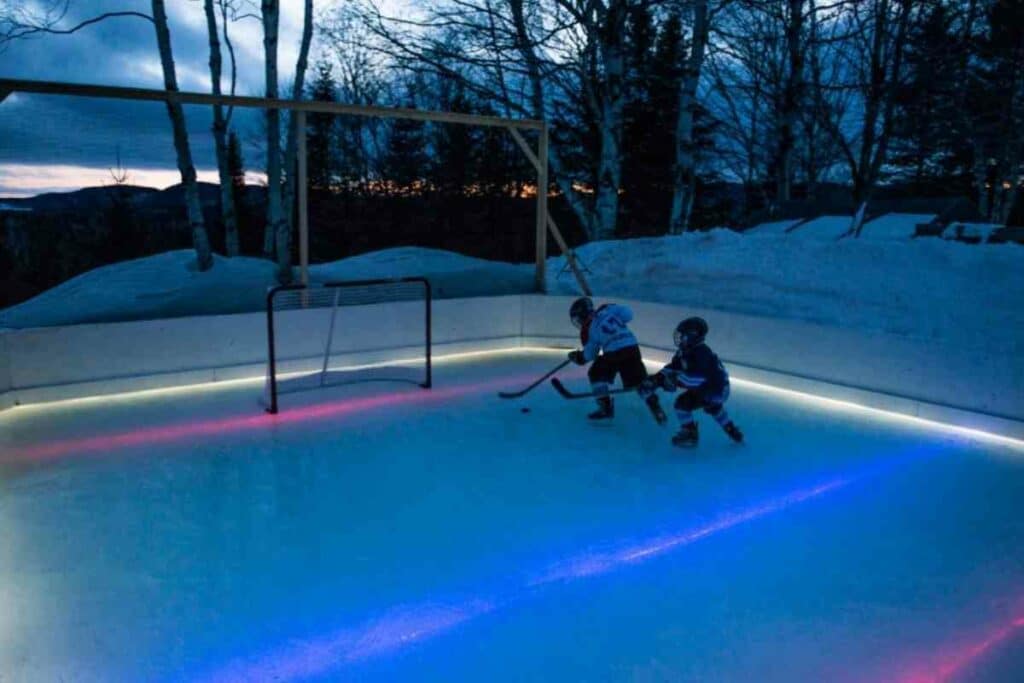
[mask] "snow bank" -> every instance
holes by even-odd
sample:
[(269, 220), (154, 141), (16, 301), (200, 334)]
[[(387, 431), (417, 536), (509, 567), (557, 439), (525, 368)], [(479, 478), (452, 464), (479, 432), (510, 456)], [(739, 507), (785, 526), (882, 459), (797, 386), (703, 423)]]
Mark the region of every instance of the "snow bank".
[(0, 311), (0, 327), (19, 328), (133, 320), (151, 318), (238, 312), (258, 310), (265, 298), (265, 289), (274, 282), (274, 264), (266, 260), (242, 257), (230, 259), (215, 256), (214, 267), (205, 272), (197, 271), (194, 251), (179, 250), (98, 268), (80, 275), (21, 304)]
[(802, 221), (794, 218), (788, 220), (784, 220), (765, 223), (752, 227), (745, 231), (745, 234), (756, 234), (760, 235), (773, 234), (784, 234)]
[[(971, 245), (938, 239), (896, 240), (793, 240), (791, 234), (738, 233), (723, 229), (679, 236), (590, 243), (577, 251), (597, 294), (890, 333), (927, 343), (946, 342), (978, 349), (979, 362), (989, 362), (999, 353), (1024, 355), (1024, 303), (1012, 290), (1024, 265), (1024, 248), (1017, 245)], [(177, 251), (101, 268), (81, 275), (29, 301), (0, 312), (0, 327), (20, 328), (262, 310), (265, 292), (274, 280), (274, 264), (255, 258), (217, 259), (212, 271), (196, 273), (192, 251)], [(492, 262), (437, 250), (407, 247), (366, 254), (310, 268), (312, 281), (427, 275), (439, 299), (530, 292), (533, 287), (533, 265)], [(548, 260), (548, 288), (551, 293), (577, 294), (577, 286), (562, 257)], [(664, 321), (668, 330), (676, 321)]]
[[(194, 251), (180, 250), (94, 269), (70, 280), (22, 304), (0, 311), (0, 327), (21, 328), (163, 318), (190, 315), (228, 314), (263, 310), (267, 288), (275, 284), (275, 264), (266, 260), (246, 257), (224, 258), (216, 255), (214, 267), (205, 273), (196, 271)], [(534, 289), (533, 266), (488, 261), (432, 249), (408, 247), (380, 251), (310, 267), (311, 282), (425, 275), (431, 280), (435, 297), (448, 298), (530, 292)]]
[(948, 225), (941, 235), (945, 240), (976, 240), (982, 242), (987, 242), (995, 232), (1004, 227), (1002, 224), (980, 223), (965, 223), (955, 222)]
[[(597, 294), (779, 318), (804, 320), (828, 325), (882, 331), (926, 342), (937, 340), (979, 349), (979, 362), (990, 362), (1000, 353), (1024, 354), (1024, 302), (1012, 290), (1024, 265), (1024, 249), (1016, 245), (970, 245), (936, 239), (898, 241), (842, 240), (792, 240), (790, 236), (742, 234), (723, 229), (680, 236), (591, 243), (578, 250), (579, 257), (592, 272), (588, 277)], [(550, 292), (573, 293), (571, 280), (550, 278)], [(564, 260), (559, 258), (549, 268), (557, 272)], [(665, 321), (667, 331), (677, 321)]]
[(861, 231), (860, 239), (873, 239), (890, 240), (909, 239), (915, 236), (917, 226), (933, 222), (938, 217), (934, 214), (914, 214), (888, 213), (865, 223)]
[(534, 290), (534, 268), (532, 264), (512, 264), (481, 259), (441, 250), (416, 247), (400, 247), (361, 255), (326, 264), (311, 266), (310, 277), (313, 282), (341, 280), (419, 276), (424, 276), (430, 279), (434, 295), (441, 298), (450, 298), (524, 293)]
[(849, 232), (853, 222), (853, 216), (820, 216), (799, 225), (788, 234), (803, 238), (830, 240), (837, 240)]

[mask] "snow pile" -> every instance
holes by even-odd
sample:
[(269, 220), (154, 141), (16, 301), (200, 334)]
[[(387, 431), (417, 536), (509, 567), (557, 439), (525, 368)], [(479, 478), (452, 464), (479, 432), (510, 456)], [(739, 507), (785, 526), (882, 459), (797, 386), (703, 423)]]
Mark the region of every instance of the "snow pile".
[(745, 231), (745, 234), (756, 234), (760, 235), (773, 234), (784, 234), (802, 221), (800, 219), (789, 219), (759, 224), (759, 225), (752, 227)]
[[(1013, 288), (1024, 265), (1024, 248), (1014, 245), (972, 245), (935, 239), (876, 241), (858, 239), (793, 241), (789, 236), (746, 234), (723, 229), (680, 236), (591, 243), (579, 249), (578, 256), (591, 272), (588, 280), (599, 295), (638, 299), (887, 332), (925, 341), (942, 340), (978, 348), (983, 354), (1024, 353), (1024, 304)], [(551, 280), (550, 291), (568, 294), (576, 291), (570, 276)], [(561, 258), (549, 268), (556, 272), (563, 262)]]
[(804, 238), (828, 240), (837, 240), (847, 234), (852, 226), (854, 220), (852, 216), (830, 216), (826, 215), (815, 218), (801, 224), (788, 234)]
[(980, 223), (965, 223), (955, 222), (948, 225), (941, 235), (945, 240), (960, 240), (964, 241), (975, 240), (983, 242), (987, 242), (995, 232), (1004, 227), (1002, 224)]
[(244, 257), (228, 259), (215, 255), (214, 267), (205, 272), (197, 271), (195, 253), (190, 250), (178, 250), (98, 268), (71, 279), (21, 304), (0, 311), (0, 327), (19, 328), (211, 314), (258, 310), (264, 304), (266, 288), (274, 283), (275, 265), (270, 261)]
[[(1024, 303), (1012, 290), (1024, 265), (1024, 249), (1016, 245), (972, 245), (944, 240), (792, 239), (791, 234), (751, 234), (722, 229), (671, 237), (595, 242), (576, 251), (597, 295), (629, 298), (887, 332), (924, 341), (942, 341), (976, 348), (989, 359), (996, 353), (1024, 354)], [(33, 299), (0, 312), (0, 327), (27, 327), (262, 310), (266, 289), (274, 283), (274, 263), (252, 258), (217, 259), (213, 270), (197, 273), (192, 251), (177, 251), (101, 268), (81, 275)], [(438, 250), (408, 247), (366, 254), (310, 268), (312, 281), (427, 275), (438, 298), (530, 292), (533, 288), (533, 265), (492, 262)], [(562, 256), (548, 262), (548, 288), (551, 293), (577, 294), (579, 290)]]
[(416, 247), (400, 247), (365, 254), (325, 264), (310, 266), (310, 279), (314, 282), (342, 280), (424, 276), (430, 280), (434, 297), (449, 298), (524, 293), (534, 290), (534, 269), (532, 264), (512, 264), (481, 259), (441, 250)]
[(917, 226), (933, 223), (937, 216), (933, 214), (912, 214), (888, 213), (865, 223), (862, 228), (860, 239), (877, 239), (888, 240), (909, 239), (915, 236)]
[[(215, 255), (215, 267), (204, 273), (196, 271), (194, 251), (180, 250), (98, 268), (76, 277), (24, 303), (0, 311), (0, 327), (20, 328), (163, 318), (191, 315), (226, 314), (264, 310), (267, 289), (275, 283), (276, 265), (270, 261), (246, 257), (226, 258)], [(417, 276), (429, 277), (435, 297), (463, 297), (530, 292), (534, 289), (534, 266), (487, 261), (440, 250), (406, 247), (380, 251), (310, 267), (311, 282)]]

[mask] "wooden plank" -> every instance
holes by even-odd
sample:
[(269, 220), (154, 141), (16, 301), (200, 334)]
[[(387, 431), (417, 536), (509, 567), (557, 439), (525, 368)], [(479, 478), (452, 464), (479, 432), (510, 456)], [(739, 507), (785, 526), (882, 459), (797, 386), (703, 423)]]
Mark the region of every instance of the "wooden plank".
[(540, 163), (536, 155), (517, 128), (513, 126), (508, 126), (508, 129), (514, 140), (537, 171), (540, 172)]
[(593, 293), (578, 264), (573, 250), (568, 247), (560, 230), (549, 213), (548, 218), (548, 226), (558, 245), (562, 252), (566, 257), (568, 263), (583, 293), (588, 296), (592, 296)]
[[(546, 223), (561, 251), (565, 255), (583, 293), (590, 296), (592, 292), (578, 264), (573, 250), (568, 247), (560, 230), (548, 212)], [(540, 163), (533, 151), (517, 129), (510, 126), (509, 131), (528, 159), (539, 171)]]
[(510, 119), (498, 117), (402, 108), (358, 105), (312, 101), (302, 101), (192, 92), (170, 92), (162, 90), (15, 79), (0, 79), (0, 91), (11, 91), (28, 93), (120, 99), (141, 101), (178, 102), (182, 104), (208, 105), (221, 104), (228, 106), (343, 114), (371, 117), (396, 118), (490, 127), (507, 127), (514, 125), (520, 128), (540, 130), (544, 125), (543, 121)]
[(548, 208), (547, 204), (548, 188), (548, 131), (545, 123), (540, 132), (536, 159), (540, 162), (536, 165), (538, 170), (537, 181), (536, 225), (535, 235), (536, 247), (536, 288), (538, 292), (546, 292), (547, 227), (548, 223)]
[(302, 284), (308, 286), (309, 282), (309, 234), (308, 209), (307, 156), (307, 142), (306, 111), (296, 111), (294, 118), (296, 129), (296, 161), (297, 169), (296, 184), (298, 219), (300, 270), (300, 280)]

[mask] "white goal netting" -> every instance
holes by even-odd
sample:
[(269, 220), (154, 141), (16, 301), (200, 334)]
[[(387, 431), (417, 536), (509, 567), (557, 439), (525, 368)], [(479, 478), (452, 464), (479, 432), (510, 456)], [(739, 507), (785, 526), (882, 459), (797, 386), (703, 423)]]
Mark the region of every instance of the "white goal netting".
[(380, 381), (412, 382), (428, 389), (431, 385), (431, 292), (429, 282), (423, 278), (402, 279), (335, 282), (313, 285), (289, 285), (272, 288), (267, 296), (268, 361), (263, 403), (269, 412), (276, 413), (279, 406), (279, 395), (357, 382)]

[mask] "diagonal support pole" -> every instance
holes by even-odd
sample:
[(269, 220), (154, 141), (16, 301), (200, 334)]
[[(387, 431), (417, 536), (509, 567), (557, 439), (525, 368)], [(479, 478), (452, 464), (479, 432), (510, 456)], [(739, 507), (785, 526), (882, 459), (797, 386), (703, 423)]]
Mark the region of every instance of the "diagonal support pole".
[[(592, 296), (592, 291), (578, 264), (574, 251), (568, 247), (561, 231), (548, 211), (546, 211), (546, 226), (551, 233), (572, 270), (583, 293), (588, 296)], [(524, 138), (519, 130), (510, 125), (508, 129), (517, 144), (537, 171), (541, 173), (542, 165), (538, 157)], [(546, 171), (546, 163), (544, 167)]]

